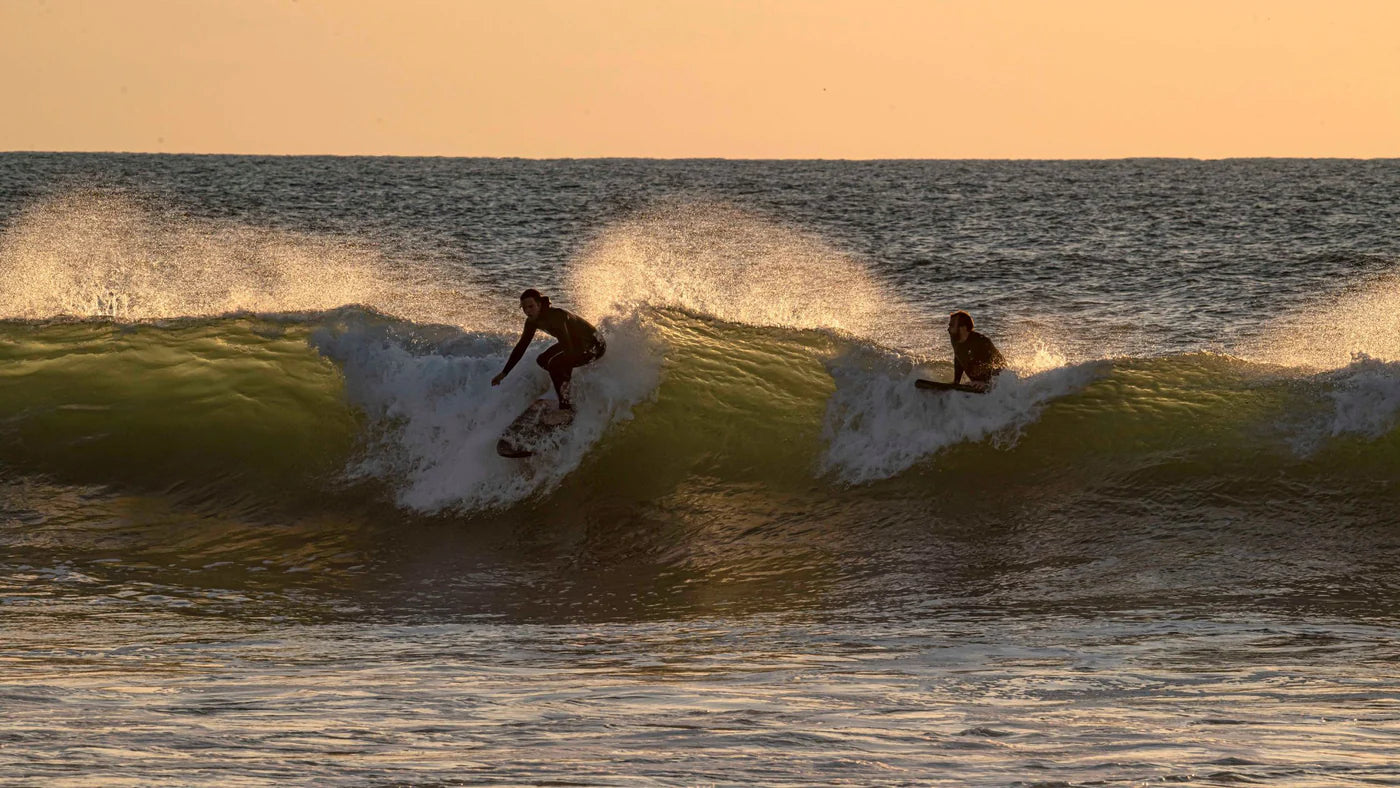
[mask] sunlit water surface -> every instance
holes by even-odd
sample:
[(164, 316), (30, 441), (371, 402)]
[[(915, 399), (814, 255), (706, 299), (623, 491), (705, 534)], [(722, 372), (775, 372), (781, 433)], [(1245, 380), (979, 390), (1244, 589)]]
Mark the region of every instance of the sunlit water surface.
[[(19, 785), (721, 785), (1400, 784), (1400, 165), (1395, 162), (581, 162), (0, 154), (0, 732), (0, 783)], [(528, 359), (503, 387), (489, 387), (520, 327), (514, 294), (536, 285), (606, 326), (609, 356), (580, 374), (578, 430), (535, 464), (496, 458), (494, 436), (546, 384)], [(943, 319), (965, 307), (1011, 356), (1016, 378), (985, 398), (929, 399), (912, 379), (949, 374)]]

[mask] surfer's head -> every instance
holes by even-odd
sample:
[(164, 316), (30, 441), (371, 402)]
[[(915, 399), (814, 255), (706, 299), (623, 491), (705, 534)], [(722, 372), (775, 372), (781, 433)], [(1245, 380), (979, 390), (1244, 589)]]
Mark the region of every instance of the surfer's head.
[(965, 341), (973, 329), (974, 323), (970, 314), (962, 310), (951, 312), (949, 317), (948, 332), (953, 341), (958, 342)]
[(534, 319), (538, 318), (541, 312), (550, 306), (550, 300), (547, 296), (543, 296), (538, 290), (532, 288), (524, 291), (520, 297), (521, 307), (529, 319)]

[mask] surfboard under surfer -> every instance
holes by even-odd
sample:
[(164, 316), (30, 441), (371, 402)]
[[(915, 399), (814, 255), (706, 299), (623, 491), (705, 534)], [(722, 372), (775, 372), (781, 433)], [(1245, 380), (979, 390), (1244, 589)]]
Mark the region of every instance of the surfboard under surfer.
[(604, 355), (606, 346), (595, 327), (580, 317), (561, 308), (552, 306), (549, 298), (533, 288), (524, 291), (520, 297), (521, 308), (527, 317), (521, 336), (502, 371), (492, 379), (491, 385), (497, 387), (521, 359), (538, 329), (560, 340), (556, 344), (542, 352), (536, 362), (549, 373), (558, 400), (560, 413), (565, 414), (573, 410), (570, 394), (572, 370), (596, 360)]
[(971, 385), (985, 391), (996, 375), (1006, 367), (1006, 361), (989, 338), (974, 329), (973, 319), (967, 311), (959, 310), (950, 314), (947, 328), (954, 352), (954, 385), (959, 384), (964, 374), (968, 376)]

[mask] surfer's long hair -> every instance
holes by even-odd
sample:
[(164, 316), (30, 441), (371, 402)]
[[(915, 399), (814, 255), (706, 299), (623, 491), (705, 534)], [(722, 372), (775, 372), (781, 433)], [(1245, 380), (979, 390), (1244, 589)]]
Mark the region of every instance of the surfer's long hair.
[(524, 300), (531, 297), (541, 304), (541, 309), (546, 309), (550, 307), (550, 299), (546, 296), (542, 295), (538, 290), (532, 288), (524, 291), (520, 296), (520, 300)]

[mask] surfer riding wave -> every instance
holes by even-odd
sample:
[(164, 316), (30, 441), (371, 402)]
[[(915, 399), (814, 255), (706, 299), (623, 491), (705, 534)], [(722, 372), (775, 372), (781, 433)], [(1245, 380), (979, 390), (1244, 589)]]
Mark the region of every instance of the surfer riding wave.
[(521, 336), (502, 371), (492, 379), (491, 386), (498, 386), (521, 359), (538, 329), (560, 340), (537, 357), (537, 362), (550, 376), (558, 401), (560, 411), (571, 411), (573, 407), (570, 396), (572, 369), (591, 363), (604, 355), (606, 346), (595, 327), (582, 318), (561, 308), (550, 305), (550, 299), (533, 288), (524, 291), (520, 297), (521, 307), (527, 318)]

